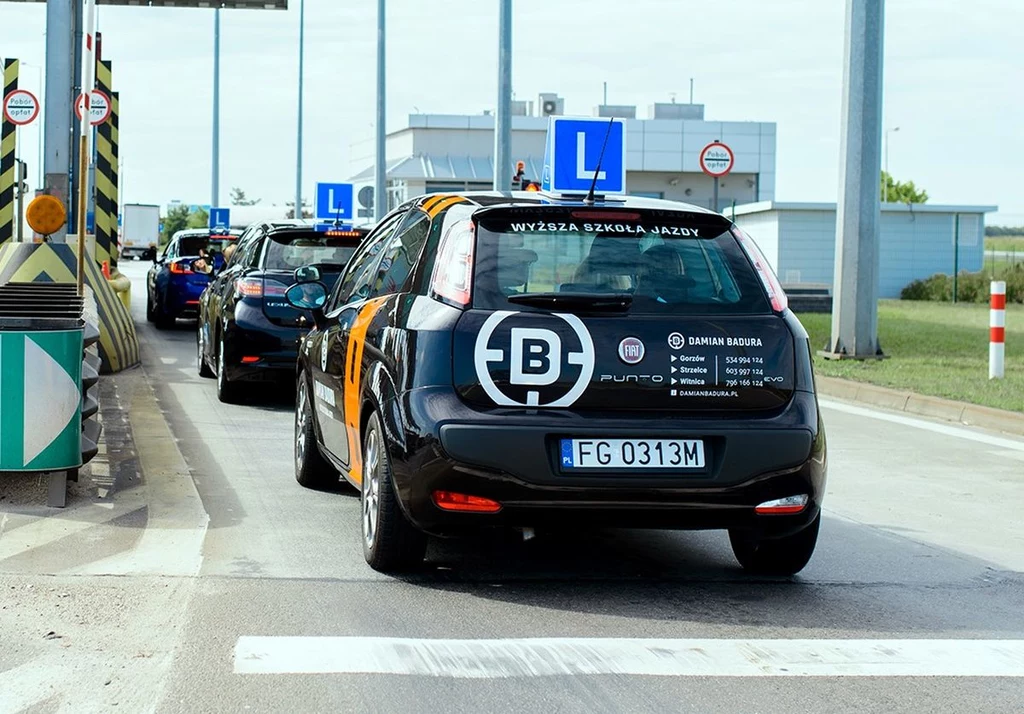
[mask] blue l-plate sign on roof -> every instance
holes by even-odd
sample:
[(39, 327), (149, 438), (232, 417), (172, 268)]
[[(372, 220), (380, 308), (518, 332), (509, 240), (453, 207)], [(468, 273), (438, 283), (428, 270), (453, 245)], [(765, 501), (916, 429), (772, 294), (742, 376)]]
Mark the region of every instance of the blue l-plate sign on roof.
[(353, 183), (316, 183), (315, 218), (319, 221), (328, 220), (351, 221), (353, 217), (354, 204), (353, 193)]
[[(555, 117), (550, 117), (547, 133), (547, 142), (542, 180), (542, 190), (557, 193), (585, 193), (589, 191), (597, 173), (595, 194), (620, 194), (625, 192), (626, 174), (625, 125), (623, 119)], [(596, 171), (600, 160), (600, 171)]]
[(211, 208), (209, 214), (209, 226), (210, 230), (221, 228), (227, 229), (230, 228), (230, 208)]

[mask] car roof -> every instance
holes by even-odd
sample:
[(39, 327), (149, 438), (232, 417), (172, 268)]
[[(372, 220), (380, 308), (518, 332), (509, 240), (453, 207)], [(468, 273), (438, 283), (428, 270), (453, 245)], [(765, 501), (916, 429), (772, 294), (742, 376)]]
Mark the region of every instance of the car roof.
[[(494, 191), (468, 191), (458, 192), (425, 194), (413, 200), (415, 206), (422, 207), (427, 203), (443, 197), (459, 197), (481, 207), (510, 206), (551, 206), (592, 207), (585, 204), (581, 194), (567, 195), (550, 194), (539, 192), (517, 191), (502, 192)], [(676, 201), (635, 196), (595, 196), (593, 207), (646, 209), (651, 210), (667, 210), (714, 215), (721, 215), (700, 206)]]
[[(292, 232), (311, 232), (315, 231), (315, 223), (304, 223), (295, 222), (289, 223), (280, 223), (274, 222), (267, 225), (268, 230), (273, 233)], [(368, 232), (364, 227), (360, 226), (343, 229), (348, 231), (359, 232), (364, 234)]]
[(224, 237), (231, 236), (238, 237), (242, 232), (233, 229), (226, 234), (217, 234), (209, 229), (184, 229), (177, 232), (172, 236), (172, 240), (177, 240), (182, 238), (203, 237)]

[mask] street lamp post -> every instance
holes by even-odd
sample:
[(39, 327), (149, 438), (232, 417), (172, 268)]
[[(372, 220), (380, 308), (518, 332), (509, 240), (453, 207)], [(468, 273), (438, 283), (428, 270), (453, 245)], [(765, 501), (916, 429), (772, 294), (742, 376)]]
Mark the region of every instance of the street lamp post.
[(378, 222), (388, 211), (386, 187), (386, 99), (385, 95), (386, 87), (385, 60), (386, 56), (385, 47), (385, 0), (378, 0), (377, 9), (377, 69), (375, 147), (375, 168), (374, 215)]
[(212, 146), (211, 208), (219, 207), (219, 150), (220, 128), (220, 9), (218, 5), (215, 9), (214, 22), (214, 50), (213, 73), (213, 113)]
[(887, 177), (883, 184), (884, 203), (888, 202), (889, 167), (888, 163), (889, 141), (889, 134), (900, 130), (899, 126), (886, 130), (885, 135), (886, 135), (885, 142), (885, 172)]
[(499, 10), (499, 70), (498, 93), (495, 122), (495, 159), (493, 183), (494, 191), (509, 191), (512, 172), (511, 144), (512, 52), (512, 0), (501, 0)]
[(298, 70), (297, 145), (296, 181), (294, 219), (303, 219), (302, 198), (303, 135), (303, 99), (304, 77), (304, 9), (305, 0), (300, 0), (299, 5), (299, 66)]

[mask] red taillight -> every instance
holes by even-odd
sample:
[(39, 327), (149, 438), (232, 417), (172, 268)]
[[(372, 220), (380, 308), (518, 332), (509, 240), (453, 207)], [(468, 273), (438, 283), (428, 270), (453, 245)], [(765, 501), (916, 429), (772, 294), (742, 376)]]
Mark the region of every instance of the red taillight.
[(806, 494), (786, 497), (763, 502), (755, 507), (755, 512), (760, 515), (790, 515), (799, 513), (804, 510), (809, 500)]
[(244, 356), (240, 359), (242, 364), (252, 364), (258, 362), (261, 358), (258, 356)]
[(471, 221), (467, 220), (453, 225), (444, 236), (440, 245), (434, 269), (431, 283), (434, 294), (460, 306), (467, 306), (470, 301), (472, 280), (474, 241), (474, 228)]
[(443, 510), (452, 511), (486, 513), (495, 513), (501, 510), (501, 504), (491, 499), (448, 491), (434, 491), (432, 495), (435, 504)]
[(243, 278), (235, 281), (235, 287), (238, 294), (243, 297), (258, 298), (263, 296), (263, 281), (259, 278)]
[(733, 233), (751, 261), (769, 297), (773, 310), (779, 313), (784, 312), (788, 306), (788, 298), (770, 265), (761, 252), (751, 237), (734, 225)]
[(188, 264), (183, 262), (172, 262), (169, 267), (170, 272), (173, 274), (189, 274), (193, 272)]
[(264, 297), (282, 297), (285, 295), (288, 286), (276, 281), (268, 279), (264, 281), (263, 291)]

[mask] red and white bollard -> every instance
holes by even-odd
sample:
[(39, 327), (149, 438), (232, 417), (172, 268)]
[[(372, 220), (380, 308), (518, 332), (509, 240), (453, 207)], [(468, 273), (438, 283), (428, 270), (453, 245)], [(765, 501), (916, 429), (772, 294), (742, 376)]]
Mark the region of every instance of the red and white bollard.
[(990, 340), (989, 379), (996, 378), (1000, 379), (1004, 377), (1005, 341), (1005, 323), (1006, 285), (1005, 281), (992, 281), (990, 291)]

